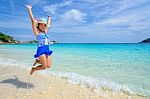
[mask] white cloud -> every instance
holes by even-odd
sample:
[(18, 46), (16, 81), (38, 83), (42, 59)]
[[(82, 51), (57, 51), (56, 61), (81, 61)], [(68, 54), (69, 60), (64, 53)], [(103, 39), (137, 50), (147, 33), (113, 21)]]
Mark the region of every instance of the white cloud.
[(149, 23), (150, 21), (150, 15), (147, 13), (150, 13), (150, 12), (149, 8), (139, 8), (131, 10), (130, 10), (126, 12), (114, 15), (114, 16), (108, 18), (98, 22), (99, 21), (97, 21), (93, 23), (101, 26), (126, 26), (127, 26), (126, 28), (122, 28), (122, 30), (124, 29), (133, 31), (141, 31), (148, 30), (150, 27)]
[(110, 14), (116, 14), (124, 11), (129, 10), (133, 8), (137, 8), (136, 7), (141, 5), (142, 4), (149, 2), (149, 0), (120, 0), (122, 1), (111, 2), (113, 1), (109, 2), (110, 7), (111, 5), (112, 7), (112, 8), (110, 12)]
[(44, 6), (43, 8), (46, 13), (52, 14), (56, 14), (57, 6), (56, 6), (50, 5), (52, 6)]
[[(82, 18), (78, 18), (81, 23), (82, 22), (84, 22), (84, 18), (88, 18), (89, 13), (92, 14), (93, 17), (97, 19), (93, 21), (90, 18), (91, 22), (84, 24), (77, 24), (74, 28), (73, 26), (69, 28), (68, 28), (67, 20), (71, 23), (70, 19), (71, 20), (75, 20), (77, 21), (75, 16), (74, 18), (74, 13), (77, 11), (71, 10), (66, 12), (63, 16), (63, 18), (61, 17), (59, 17), (66, 20), (64, 21), (60, 21), (61, 19), (58, 20), (59, 24), (56, 23), (55, 28), (55, 30), (57, 30), (61, 32), (74, 33), (90, 33), (102, 35), (100, 34), (105, 33), (111, 33), (113, 36), (113, 33), (119, 33), (123, 35), (123, 34), (121, 33), (126, 32), (126, 34), (130, 34), (135, 33), (135, 34), (140, 33), (144, 33), (144, 31), (147, 31), (150, 27), (149, 21), (147, 20), (150, 20), (150, 17), (148, 13), (150, 13), (150, 11), (148, 7), (143, 7), (142, 9), (142, 4), (147, 2), (148, 0), (139, 1), (139, 2), (136, 0), (132, 1), (128, 0), (120, 0), (122, 1), (115, 2), (111, 1), (107, 2), (106, 1), (104, 5), (97, 3), (100, 1), (96, 1), (94, 5), (90, 7), (87, 6), (86, 7), (84, 6), (84, 8), (88, 7), (87, 8), (87, 9), (77, 8), (80, 10), (81, 9), (85, 12), (90, 12), (86, 14), (84, 15), (84, 13)], [(102, 19), (101, 17), (97, 18), (97, 16), (99, 16), (102, 15)], [(82, 4), (82, 3), (78, 5), (80, 5), (81, 7)], [(87, 4), (83, 4), (84, 5), (85, 5)], [(140, 5), (141, 7), (138, 6)], [(130, 9), (133, 8), (135, 9)], [(81, 0), (83, 1), (85, 0)], [(106, 7), (106, 11), (105, 9)], [(101, 7), (98, 7), (99, 6)], [(105, 7), (102, 7), (103, 6)], [(108, 7), (109, 6), (111, 7)], [(72, 23), (73, 25), (73, 22)], [(77, 31), (74, 31), (75, 30)], [(80, 20), (81, 19), (81, 21)]]
[(40, 4), (46, 4), (46, 1), (44, 0), (27, 0), (29, 4), (30, 3), (31, 5)]
[(46, 13), (51, 14), (57, 14), (57, 10), (61, 10), (62, 7), (69, 6), (72, 4), (72, 1), (67, 1), (60, 3), (52, 4), (48, 6), (44, 6), (43, 8)]
[(74, 21), (81, 22), (86, 22), (84, 20), (86, 16), (86, 13), (81, 12), (80, 10), (72, 9), (68, 11), (64, 13), (65, 14), (60, 17), (64, 18), (62, 19), (69, 22), (73, 22), (71, 21), (76, 22)]

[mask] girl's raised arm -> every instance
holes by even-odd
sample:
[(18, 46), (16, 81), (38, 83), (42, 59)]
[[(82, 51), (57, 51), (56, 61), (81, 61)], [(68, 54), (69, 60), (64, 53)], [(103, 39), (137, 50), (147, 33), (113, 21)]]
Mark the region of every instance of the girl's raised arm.
[(51, 24), (51, 16), (48, 16), (47, 23), (47, 27), (49, 28)]
[(32, 13), (31, 7), (32, 8), (30, 5), (26, 5), (26, 7), (27, 9), (31, 20), (32, 26), (33, 31), (35, 35), (39, 35), (38, 34), (36, 23)]

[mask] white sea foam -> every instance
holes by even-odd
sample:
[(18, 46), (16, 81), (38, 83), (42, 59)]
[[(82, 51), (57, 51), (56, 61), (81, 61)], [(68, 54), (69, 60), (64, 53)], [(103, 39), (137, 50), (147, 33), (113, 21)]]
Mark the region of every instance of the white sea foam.
[(128, 94), (132, 94), (144, 96), (148, 96), (148, 97), (150, 96), (150, 92), (149, 90), (145, 90), (141, 88), (140, 90), (134, 89), (133, 86), (132, 88), (130, 84), (121, 84), (112, 80), (108, 79), (100, 78), (86, 77), (88, 76), (81, 75), (77, 73), (65, 72), (54, 72), (50, 71), (52, 72), (42, 72), (47, 74), (48, 73), (59, 78), (64, 77), (68, 79), (66, 80), (70, 83), (74, 84), (78, 84), (82, 86), (84, 86), (88, 88), (92, 89), (92, 91), (99, 90), (104, 90), (102, 89), (109, 90), (117, 92), (121, 92), (130, 95)]
[(89, 88), (99, 90), (103, 89), (110, 90), (118, 92), (124, 92), (132, 94), (133, 94), (135, 93), (131, 90), (130, 89), (128, 86), (124, 85), (122, 85), (113, 81), (108, 79), (98, 78), (89, 77), (81, 75), (76, 73), (60, 72), (49, 72), (50, 74), (59, 78), (63, 77), (67, 78), (68, 82), (74, 84), (80, 84), (81, 86), (85, 86)]

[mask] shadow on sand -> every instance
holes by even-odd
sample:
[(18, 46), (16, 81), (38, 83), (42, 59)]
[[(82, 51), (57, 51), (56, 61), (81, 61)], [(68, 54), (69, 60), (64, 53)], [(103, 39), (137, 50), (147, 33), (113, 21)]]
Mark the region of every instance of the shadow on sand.
[(33, 84), (25, 82), (19, 80), (18, 77), (15, 76), (15, 78), (11, 78), (0, 81), (1, 85), (3, 83), (13, 84), (12, 85), (16, 86), (17, 89), (22, 88), (28, 89), (29, 88), (33, 88), (35, 86)]

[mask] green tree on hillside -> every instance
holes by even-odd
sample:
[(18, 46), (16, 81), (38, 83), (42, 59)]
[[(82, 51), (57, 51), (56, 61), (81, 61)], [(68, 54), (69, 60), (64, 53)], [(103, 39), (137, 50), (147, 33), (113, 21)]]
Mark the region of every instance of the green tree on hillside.
[(12, 43), (16, 42), (15, 41), (12, 36), (7, 35), (1, 32), (0, 33), (0, 41), (5, 42)]

